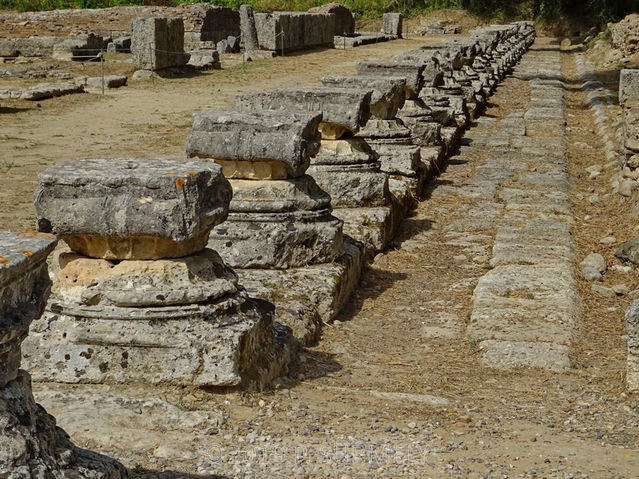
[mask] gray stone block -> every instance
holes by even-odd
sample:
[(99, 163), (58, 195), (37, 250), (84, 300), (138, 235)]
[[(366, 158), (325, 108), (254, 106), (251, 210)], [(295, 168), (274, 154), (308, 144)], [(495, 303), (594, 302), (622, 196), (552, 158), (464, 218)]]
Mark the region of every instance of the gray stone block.
[(321, 190), (310, 176), (305, 175), (295, 179), (267, 181), (243, 180), (231, 180), (234, 195), (228, 220), (212, 231), (208, 246), (218, 251), (229, 265), (239, 268), (256, 268), (285, 269), (332, 262), (342, 250), (342, 223), (331, 215), (331, 197)]
[(225, 219), (231, 195), (230, 185), (222, 175), (220, 166), (210, 161), (194, 159), (94, 159), (63, 163), (51, 167), (39, 175), (39, 183), (34, 200), (38, 218), (38, 226), (41, 231), (54, 232), (67, 242), (74, 251), (93, 257), (113, 259), (149, 259), (179, 257), (201, 250), (205, 245), (211, 228)]
[[(104, 86), (107, 88), (118, 88), (126, 85), (127, 81), (127, 76), (121, 75), (108, 75), (104, 77)], [(86, 81), (87, 86), (94, 87), (102, 87), (103, 77), (88, 77)]]
[(228, 36), (226, 40), (228, 45), (230, 49), (230, 53), (239, 53), (240, 51), (240, 41), (238, 37), (234, 36)]
[(216, 49), (219, 54), (225, 54), (232, 53), (232, 49), (227, 40), (228, 39), (224, 39), (219, 41), (216, 45)]
[(190, 56), (188, 64), (189, 65), (201, 70), (210, 69), (220, 69), (221, 67), (219, 57), (219, 53), (215, 50), (198, 50), (189, 52), (189, 56)]
[(237, 278), (214, 251), (206, 249), (195, 255), (171, 260), (114, 262), (75, 255), (61, 254), (51, 260), (55, 270), (54, 287), (44, 316), (32, 325), (30, 338), (24, 345), (24, 363), (31, 368), (35, 379), (71, 383), (125, 383), (136, 382), (196, 386), (237, 386), (261, 388), (280, 373), (290, 357), (287, 331), (279, 331), (272, 322), (273, 306), (268, 303), (249, 299), (237, 285)]
[(423, 87), (430, 87), (437, 86), (443, 83), (444, 73), (436, 56), (431, 51), (425, 50), (410, 50), (393, 57), (392, 61), (401, 64), (419, 64), (422, 68), (421, 72)]
[(250, 51), (259, 49), (259, 45), (254, 14), (252, 7), (249, 5), (241, 5), (239, 9), (240, 21), (241, 35), (245, 51)]
[[(21, 355), (21, 344), (28, 332), (29, 325), (41, 312), (51, 283), (47, 271), (46, 258), (57, 242), (53, 235), (41, 233), (22, 233), (0, 232), (0, 303), (0, 372), (0, 389), (17, 377)], [(0, 449), (0, 459), (3, 454)]]
[(188, 61), (188, 57), (184, 52), (184, 24), (181, 18), (150, 17), (152, 18), (137, 18), (133, 20), (131, 28), (132, 32), (131, 51), (133, 55), (133, 62), (136, 69), (145, 70), (159, 70), (167, 68), (184, 66)]
[(382, 21), (383, 23), (382, 29), (382, 33), (392, 35), (400, 38), (402, 37), (403, 21), (403, 17), (401, 13), (384, 13)]
[(416, 98), (424, 84), (423, 73), (424, 65), (395, 62), (381, 62), (373, 61), (371, 62), (358, 62), (356, 66), (358, 75), (369, 76), (394, 77), (400, 77), (405, 78), (405, 94), (406, 98)]
[(300, 176), (307, 170), (311, 156), (316, 154), (319, 148), (319, 138), (318, 127), (322, 118), (322, 114), (290, 111), (278, 111), (260, 110), (243, 112), (231, 110), (205, 110), (193, 115), (194, 123), (192, 131), (187, 143), (187, 156), (193, 157), (213, 158), (222, 165), (224, 174), (229, 178), (276, 179)]
[(321, 46), (332, 46), (335, 28), (335, 16), (331, 14), (316, 14), (301, 12), (275, 12), (271, 13), (258, 13), (254, 15), (260, 48), (279, 52), (306, 49)]
[(405, 98), (404, 89), (406, 82), (405, 78), (399, 77), (384, 77), (357, 75), (352, 76), (329, 75), (320, 79), (325, 86), (333, 87), (354, 88), (365, 90), (372, 89), (371, 106), (370, 106), (372, 117), (382, 119), (390, 119), (395, 117), (399, 108), (403, 106)]
[(625, 326), (627, 337), (627, 361), (626, 382), (628, 390), (634, 392), (639, 391), (639, 300), (635, 300), (628, 309), (625, 314)]
[(302, 87), (298, 88), (282, 88), (270, 91), (235, 96), (234, 105), (238, 110), (277, 110), (281, 109), (298, 110), (322, 113), (322, 122), (320, 129), (323, 138), (340, 138), (344, 133), (349, 132), (355, 133), (367, 122), (371, 115), (370, 106), (372, 90), (363, 90), (336, 88)]

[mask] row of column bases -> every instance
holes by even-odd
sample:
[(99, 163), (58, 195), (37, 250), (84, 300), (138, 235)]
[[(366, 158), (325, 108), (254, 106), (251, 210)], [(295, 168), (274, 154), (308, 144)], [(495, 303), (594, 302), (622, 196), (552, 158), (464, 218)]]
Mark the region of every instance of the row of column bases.
[(455, 147), (464, 129), (481, 110), (497, 84), (534, 41), (534, 28), (530, 21), (475, 29), (465, 38), (446, 41), (402, 53), (389, 62), (360, 62), (355, 76), (325, 76), (322, 88), (288, 88), (237, 96), (232, 110), (208, 110), (196, 113), (185, 159), (94, 159), (54, 165), (40, 175), (35, 198), (38, 232), (0, 233), (0, 362), (0, 423), (0, 473), (8, 472), (10, 477), (126, 477), (127, 471), (113, 460), (76, 448), (32, 397), (30, 376), (19, 368), (21, 363), (36, 379), (69, 383), (145, 383), (254, 388), (264, 387), (286, 371), (299, 345), (318, 340), (322, 322), (333, 319), (356, 285), (363, 263), (387, 246), (403, 216), (421, 194), (421, 189)]

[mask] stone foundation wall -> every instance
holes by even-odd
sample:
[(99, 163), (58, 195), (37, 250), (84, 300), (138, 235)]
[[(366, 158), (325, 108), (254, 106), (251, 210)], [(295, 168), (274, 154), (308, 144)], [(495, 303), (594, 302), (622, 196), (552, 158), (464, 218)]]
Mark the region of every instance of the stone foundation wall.
[(255, 20), (259, 45), (261, 49), (276, 51), (291, 51), (323, 46), (333, 45), (335, 26), (335, 16), (331, 14), (318, 14), (294, 12), (275, 12), (271, 14), (265, 13), (255, 13)]

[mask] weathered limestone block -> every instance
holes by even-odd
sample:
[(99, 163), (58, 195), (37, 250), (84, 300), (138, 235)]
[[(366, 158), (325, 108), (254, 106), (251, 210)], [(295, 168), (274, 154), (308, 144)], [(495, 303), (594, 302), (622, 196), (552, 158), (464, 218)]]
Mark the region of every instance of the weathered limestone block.
[(197, 50), (195, 51), (191, 51), (188, 53), (189, 57), (188, 65), (189, 65), (201, 70), (210, 69), (220, 69), (221, 67), (219, 57), (219, 53), (214, 50)]
[(392, 62), (400, 64), (419, 65), (421, 66), (422, 87), (431, 87), (441, 85), (443, 82), (444, 73), (440, 64), (440, 62), (432, 52), (423, 50), (409, 50), (393, 57)]
[(308, 10), (309, 13), (316, 13), (333, 14), (335, 18), (334, 36), (343, 35), (351, 35), (355, 33), (355, 19), (350, 9), (344, 5), (332, 2), (316, 7), (314, 7)]
[(395, 36), (398, 38), (402, 38), (403, 17), (401, 13), (384, 13), (382, 21), (383, 21), (382, 32), (383, 33)]
[(131, 51), (133, 55), (133, 62), (136, 69), (145, 70), (159, 70), (167, 68), (184, 66), (188, 61), (188, 56), (184, 52), (184, 24), (181, 18), (150, 17), (152, 18), (137, 18), (133, 20), (131, 28), (132, 32)]
[(372, 163), (350, 165), (344, 164), (326, 165), (311, 165), (308, 171), (322, 188), (326, 190), (333, 198), (332, 203), (335, 208), (352, 207), (360, 207), (383, 206), (388, 204), (390, 200), (390, 194), (388, 188), (388, 176), (381, 171), (379, 162), (377, 159)]
[(206, 245), (210, 229), (225, 219), (231, 195), (230, 185), (221, 175), (219, 166), (203, 160), (163, 160), (121, 159), (100, 159), (68, 162), (51, 167), (40, 175), (35, 200), (39, 230), (47, 232), (54, 232), (75, 251), (88, 256), (109, 259), (150, 259), (180, 257), (199, 251)]
[(234, 194), (228, 221), (213, 230), (209, 240), (209, 247), (218, 250), (227, 263), (236, 268), (258, 268), (285, 269), (321, 263), (330, 263), (339, 255), (342, 247), (342, 223), (331, 214), (331, 197), (319, 188), (310, 176), (304, 175), (295, 179), (266, 181), (244, 180), (231, 180)]
[(364, 263), (363, 245), (346, 237), (340, 256), (333, 263), (317, 264), (302, 268), (293, 268), (285, 270), (261, 269), (239, 269), (238, 274), (250, 295), (274, 302), (276, 306), (275, 319), (291, 328), (296, 339), (306, 345), (314, 342), (319, 339), (323, 324), (327, 323), (334, 319), (347, 302), (350, 295), (357, 286)]
[(0, 232), (0, 365), (0, 389), (17, 377), (21, 355), (21, 344), (27, 335), (29, 326), (34, 318), (40, 315), (50, 286), (50, 281), (47, 271), (46, 258), (55, 246), (56, 241), (53, 235), (41, 233), (18, 233)]
[(356, 66), (357, 70), (357, 75), (369, 76), (392, 77), (401, 77), (405, 78), (405, 95), (407, 99), (412, 98), (416, 98), (424, 84), (423, 72), (425, 66), (421, 64), (415, 64), (395, 62), (358, 62)]
[(259, 45), (254, 14), (252, 6), (248, 5), (241, 5), (239, 9), (241, 35), (245, 51), (255, 50), (259, 49)]
[(441, 144), (441, 126), (442, 128), (441, 118), (435, 115), (432, 108), (426, 106), (422, 99), (406, 100), (404, 107), (398, 112), (398, 116), (402, 121), (411, 131), (411, 135), (416, 138), (421, 146), (431, 146)]
[(347, 138), (339, 140), (323, 140), (319, 153), (313, 160), (308, 172), (317, 182), (321, 188), (329, 193), (332, 199), (332, 205), (337, 208), (348, 207), (359, 207), (382, 206), (387, 205), (390, 201), (387, 175), (381, 172), (378, 157), (365, 140), (361, 138)]
[(282, 88), (270, 91), (239, 95), (234, 98), (234, 106), (239, 110), (298, 110), (322, 113), (322, 119), (319, 128), (323, 138), (332, 139), (337, 139), (349, 132), (356, 133), (370, 118), (370, 107), (372, 91), (340, 88), (316, 87), (306, 87), (304, 88)]
[(365, 127), (358, 132), (357, 137), (366, 138), (369, 143), (376, 140), (386, 140), (387, 142), (397, 140), (403, 144), (407, 144), (411, 141), (405, 142), (403, 140), (411, 138), (411, 130), (404, 125), (402, 121), (397, 118), (390, 119), (374, 119), (369, 121)]
[(366, 76), (361, 75), (351, 76), (330, 75), (320, 79), (325, 86), (333, 87), (354, 88), (365, 90), (372, 90), (371, 105), (370, 104), (371, 115), (375, 118), (390, 119), (395, 117), (399, 108), (403, 106), (405, 98), (404, 89), (406, 82), (405, 78), (399, 77), (388, 77)]
[(639, 152), (639, 101), (635, 102), (626, 101), (623, 108), (624, 118), (624, 147), (633, 152)]
[(627, 337), (627, 361), (626, 382), (628, 390), (632, 392), (639, 392), (639, 301), (634, 301), (625, 313), (625, 325)]
[(27, 335), (30, 322), (39, 316), (45, 303), (51, 281), (47, 272), (46, 258), (57, 243), (52, 235), (40, 233), (16, 233), (0, 232), (0, 365), (0, 469), (0, 475), (18, 479), (26, 479), (43, 477), (101, 479), (119, 479), (127, 476), (125, 469), (114, 460), (74, 447), (64, 431), (56, 427), (55, 419), (33, 400), (30, 377), (26, 372), (18, 370), (21, 358), (21, 344)]
[[(216, 252), (205, 248), (210, 229), (227, 217), (231, 195), (230, 183), (222, 176), (220, 166), (209, 160), (199, 159), (151, 160), (115, 159), (68, 163), (54, 167), (41, 176), (36, 201), (41, 218), (40, 224), (65, 233), (62, 237), (80, 237), (79, 241), (68, 241), (74, 252), (58, 252), (51, 260), (54, 285), (45, 316), (32, 324), (32, 336), (25, 344), (24, 358), (36, 378), (70, 383), (131, 382), (139, 381), (155, 384), (262, 387), (283, 371), (290, 358), (289, 330), (272, 324), (272, 304), (251, 300), (237, 283), (237, 278)], [(106, 254), (98, 247), (92, 257), (85, 256), (85, 234), (101, 240), (115, 231), (123, 244), (129, 239), (134, 248), (122, 248), (126, 254)], [(98, 197), (103, 210), (95, 206)], [(141, 241), (132, 241), (139, 234)]]
[(116, 262), (64, 253), (54, 256), (52, 263), (55, 275), (52, 295), (44, 318), (33, 323), (29, 340), (25, 344), (25, 363), (29, 365), (36, 379), (71, 383), (134, 382), (207, 386), (228, 386), (261, 387), (279, 374), (288, 361), (288, 346), (285, 331), (277, 332), (272, 322), (272, 305), (249, 299), (238, 285), (235, 273), (227, 267), (216, 252), (206, 249), (197, 254), (170, 260)]
[(204, 110), (193, 115), (194, 123), (192, 131), (187, 143), (187, 156), (213, 159), (222, 166), (224, 177), (238, 179), (284, 179), (302, 175), (309, 166), (310, 159), (319, 149), (319, 140), (318, 127), (322, 118), (322, 114), (287, 111), (277, 111), (261, 110), (246, 112), (227, 110)]
[(398, 175), (412, 177), (418, 176), (420, 167), (420, 147), (412, 145), (400, 145), (383, 143), (373, 145), (379, 157), (381, 165), (381, 170), (392, 175)]
[(258, 13), (254, 14), (260, 48), (279, 52), (306, 49), (315, 47), (332, 45), (335, 31), (335, 15), (329, 14), (317, 14), (301, 12), (274, 12), (272, 13)]
[(47, 57), (52, 55), (53, 47), (57, 44), (65, 41), (68, 37), (50, 36), (32, 36), (23, 38), (0, 38), (0, 57), (15, 57), (19, 56), (30, 57)]

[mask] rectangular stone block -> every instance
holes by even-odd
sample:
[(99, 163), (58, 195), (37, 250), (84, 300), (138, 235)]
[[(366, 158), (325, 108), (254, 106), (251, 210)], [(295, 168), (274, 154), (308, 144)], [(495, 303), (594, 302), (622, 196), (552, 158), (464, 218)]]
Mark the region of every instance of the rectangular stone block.
[(399, 38), (402, 38), (403, 18), (402, 13), (384, 13), (383, 16), (383, 22), (382, 33), (393, 35)]
[(639, 69), (622, 69), (620, 73), (619, 92), (619, 103), (624, 104), (628, 102), (639, 102)]
[(356, 132), (370, 119), (370, 105), (372, 94), (372, 90), (319, 87), (301, 87), (299, 88), (282, 88), (270, 91), (239, 95), (234, 98), (234, 106), (240, 110), (298, 110), (322, 113), (322, 124), (320, 128), (323, 137), (339, 138), (345, 131)]
[(260, 48), (280, 52), (290, 51), (332, 45), (335, 28), (335, 16), (331, 14), (316, 14), (301, 12), (276, 12), (272, 13), (258, 13), (254, 14), (258, 39)]
[(34, 198), (39, 230), (46, 232), (54, 232), (67, 242), (72, 249), (87, 256), (111, 259), (150, 259), (180, 257), (199, 251), (205, 247), (211, 228), (226, 218), (231, 197), (231, 186), (222, 175), (220, 166), (208, 160), (192, 159), (121, 159), (98, 159), (73, 161), (52, 166), (38, 176), (39, 183)]
[(402, 77), (406, 79), (405, 92), (406, 98), (416, 98), (424, 84), (423, 73), (424, 65), (399, 62), (386, 62), (369, 61), (365, 62), (358, 62), (356, 66), (358, 75), (369, 76), (394, 77)]
[(135, 18), (132, 23), (132, 34), (131, 49), (133, 56), (133, 62), (136, 69), (149, 70), (159, 70), (167, 68), (184, 66), (188, 61), (188, 56), (184, 52), (184, 24), (181, 18), (150, 17), (152, 18)]
[(187, 143), (187, 156), (211, 158), (220, 163), (227, 178), (264, 179), (285, 179), (303, 175), (310, 163), (310, 158), (316, 154), (319, 149), (320, 136), (318, 129), (323, 114), (288, 111), (257, 110), (253, 111), (215, 110), (204, 110), (193, 115), (194, 123), (192, 131)]
[(354, 88), (365, 90), (372, 90), (371, 105), (371, 112), (374, 117), (384, 119), (390, 119), (395, 117), (398, 109), (402, 107), (405, 99), (404, 90), (406, 82), (405, 78), (401, 77), (383, 77), (358, 75), (352, 76), (330, 75), (320, 79), (325, 86), (331, 87)]

